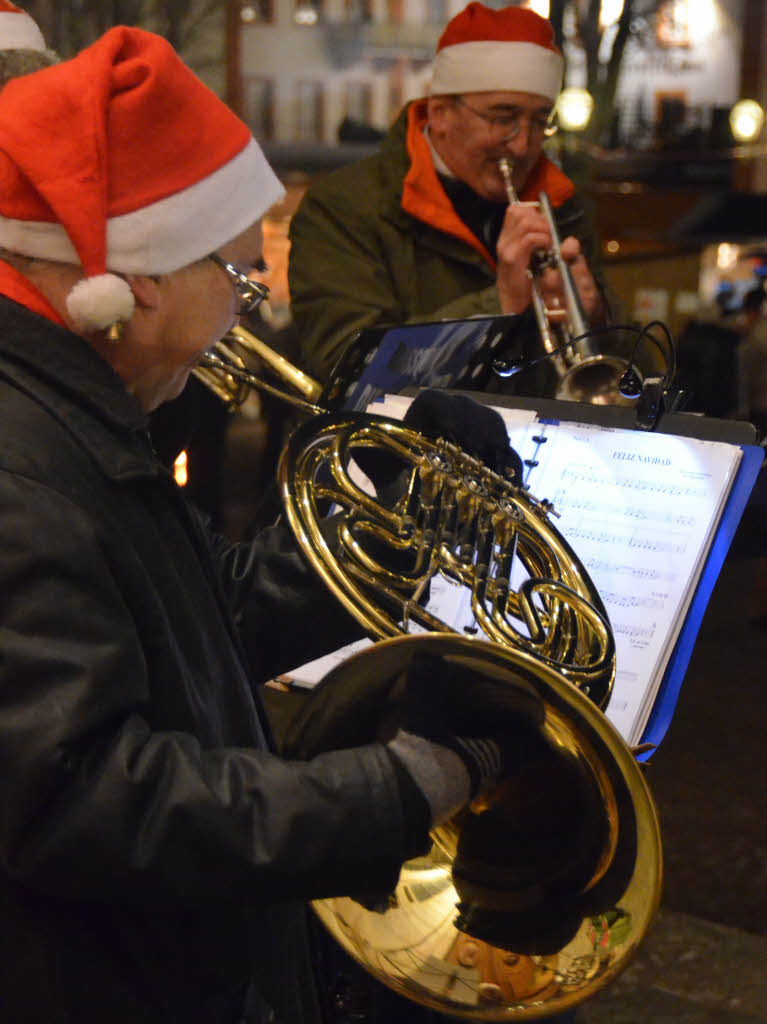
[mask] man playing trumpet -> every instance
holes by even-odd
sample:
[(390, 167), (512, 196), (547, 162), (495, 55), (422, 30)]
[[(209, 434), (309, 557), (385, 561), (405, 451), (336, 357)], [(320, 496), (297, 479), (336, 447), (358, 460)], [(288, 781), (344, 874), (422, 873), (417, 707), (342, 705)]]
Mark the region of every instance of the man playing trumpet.
[[(553, 245), (546, 219), (534, 203), (543, 189), (549, 196), (566, 258), (588, 322), (603, 322), (607, 313), (602, 284), (589, 267), (596, 250), (572, 182), (544, 153), (544, 143), (555, 130), (554, 107), (562, 83), (563, 59), (554, 42), (551, 24), (527, 8), (507, 7), (496, 11), (473, 1), (449, 22), (438, 44), (428, 96), (407, 105), (375, 155), (339, 170), (310, 187), (291, 223), (290, 285), (293, 315), (309, 369), (326, 379), (358, 330), (370, 325), (519, 313), (524, 357), (541, 353), (532, 312), (530, 264), (536, 253)], [(538, 280), (547, 307), (564, 307), (560, 275), (547, 269)], [(529, 371), (515, 379), (529, 392), (553, 391), (553, 371), (544, 364), (534, 375)], [(502, 160), (508, 161), (511, 182), (504, 182)], [(509, 183), (522, 202), (510, 203)]]

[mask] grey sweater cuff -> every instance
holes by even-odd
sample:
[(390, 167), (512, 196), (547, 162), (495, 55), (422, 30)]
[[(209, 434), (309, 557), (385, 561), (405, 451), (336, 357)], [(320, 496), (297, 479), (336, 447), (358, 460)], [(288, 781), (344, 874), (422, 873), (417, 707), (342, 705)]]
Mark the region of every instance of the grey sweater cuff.
[(386, 748), (398, 758), (423, 793), (430, 807), (433, 827), (446, 820), (469, 802), (471, 794), (470, 777), (466, 765), (459, 755), (446, 747), (400, 729)]

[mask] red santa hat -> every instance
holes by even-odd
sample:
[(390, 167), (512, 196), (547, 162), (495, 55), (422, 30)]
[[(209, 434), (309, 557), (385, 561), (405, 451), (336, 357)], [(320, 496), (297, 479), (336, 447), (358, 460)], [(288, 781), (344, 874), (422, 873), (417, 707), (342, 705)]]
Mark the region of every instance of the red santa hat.
[(98, 330), (131, 318), (134, 299), (130, 288), (119, 274), (165, 274), (197, 261), (239, 235), (284, 196), (284, 190), (246, 125), (192, 73), (163, 38), (143, 30), (123, 26), (112, 29), (73, 59), (11, 81), (0, 91), (0, 246), (18, 254), (83, 266), (84, 277), (68, 295), (67, 309), (77, 330)]
[(554, 102), (561, 89), (564, 64), (562, 54), (555, 44), (551, 23), (530, 9), (510, 6), (499, 9), (491, 9), (478, 2), (471, 2), (449, 22), (439, 40), (433, 66), (429, 91), (431, 95), (440, 95), (490, 91), (524, 92), (543, 96)]
[(46, 47), (45, 41), (41, 32), (35, 21), (27, 14), (8, 0), (0, 0), (0, 50), (25, 49), (44, 51)]

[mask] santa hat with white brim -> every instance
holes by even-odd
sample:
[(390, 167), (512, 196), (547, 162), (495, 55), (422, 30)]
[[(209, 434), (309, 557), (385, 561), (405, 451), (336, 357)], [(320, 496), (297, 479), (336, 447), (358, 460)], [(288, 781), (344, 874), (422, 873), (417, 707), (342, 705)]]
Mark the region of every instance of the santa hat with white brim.
[(102, 329), (131, 317), (134, 299), (130, 288), (118, 274), (165, 274), (197, 261), (238, 236), (286, 194), (247, 126), (193, 74), (163, 38), (140, 29), (122, 26), (112, 29), (73, 59), (9, 82), (0, 94), (0, 246), (17, 254), (83, 266), (85, 276), (68, 295), (67, 309), (78, 331)]
[(492, 9), (473, 1), (450, 21), (439, 39), (433, 64), (429, 95), (440, 95), (502, 91), (523, 92), (542, 96), (554, 102), (561, 90), (564, 65), (562, 54), (555, 44), (553, 28), (549, 22), (530, 9), (510, 6), (499, 9)]
[(36, 22), (26, 13), (8, 0), (0, 0), (0, 50), (24, 49), (42, 51), (46, 50), (45, 40)]

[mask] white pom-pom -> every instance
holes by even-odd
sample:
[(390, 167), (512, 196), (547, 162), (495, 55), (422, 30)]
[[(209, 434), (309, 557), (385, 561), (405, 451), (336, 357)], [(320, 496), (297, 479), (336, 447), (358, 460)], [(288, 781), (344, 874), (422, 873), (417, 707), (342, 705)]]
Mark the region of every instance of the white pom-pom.
[(135, 302), (132, 290), (125, 280), (114, 274), (106, 273), (81, 280), (72, 289), (66, 299), (67, 310), (75, 328), (81, 331), (89, 331), (107, 328), (118, 320), (126, 322), (131, 318), (134, 308)]

